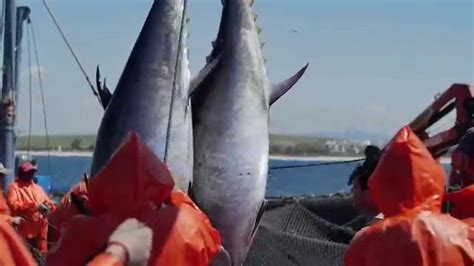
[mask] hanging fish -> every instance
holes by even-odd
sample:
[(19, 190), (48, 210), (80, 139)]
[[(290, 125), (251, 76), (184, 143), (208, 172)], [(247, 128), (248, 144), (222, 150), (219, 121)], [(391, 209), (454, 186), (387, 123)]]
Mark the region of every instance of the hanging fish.
[(258, 28), (255, 22), (256, 17), (252, 11), (248, 0), (225, 0), (224, 4), (219, 33), (213, 44), (214, 48), (208, 59), (207, 65), (191, 83), (192, 95), (194, 139), (194, 178), (189, 192), (198, 205), (209, 217), (212, 223), (221, 233), (224, 248), (228, 251), (232, 265), (242, 265), (245, 259), (264, 210), (264, 199), (266, 190), (269, 149), (269, 116), (270, 106), (296, 83), (305, 72), (307, 65), (292, 77), (278, 85), (271, 85), (267, 76)]
[(136, 131), (155, 153), (161, 159), (167, 164), (176, 180), (177, 187), (186, 191), (192, 176), (193, 163), (191, 109), (189, 91), (190, 73), (189, 69), (186, 42), (187, 35), (185, 18), (186, 14), (186, 0), (155, 0), (133, 49), (116, 88), (109, 102), (100, 126), (94, 152), (91, 176), (95, 175), (108, 161), (130, 131)]

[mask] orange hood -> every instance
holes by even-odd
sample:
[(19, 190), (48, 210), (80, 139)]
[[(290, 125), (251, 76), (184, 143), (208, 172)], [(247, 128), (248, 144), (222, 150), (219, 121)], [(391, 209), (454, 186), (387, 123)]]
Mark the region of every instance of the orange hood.
[(158, 205), (162, 203), (170, 197), (174, 184), (172, 176), (165, 164), (141, 141), (137, 133), (131, 132), (103, 169), (93, 178), (89, 182), (89, 206), (94, 215), (110, 212), (117, 214), (127, 215), (150, 203)]
[(429, 210), (438, 213), (441, 211), (442, 198), (444, 191), (444, 171), (441, 165), (434, 159), (421, 141), (407, 125), (400, 130), (387, 146), (374, 173), (370, 178), (368, 184), (371, 196), (380, 211), (387, 217), (393, 216), (416, 210)]

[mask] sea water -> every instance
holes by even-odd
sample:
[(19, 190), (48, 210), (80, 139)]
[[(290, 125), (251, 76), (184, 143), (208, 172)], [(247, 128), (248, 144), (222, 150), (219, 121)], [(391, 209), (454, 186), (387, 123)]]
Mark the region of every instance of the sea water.
[[(271, 169), (275, 167), (307, 164), (310, 163), (318, 163), (318, 161), (311, 161), (277, 160), (270, 160), (267, 188), (267, 196), (273, 197), (280, 196), (298, 196), (321, 195), (327, 195), (338, 192), (348, 192), (350, 188), (347, 183), (350, 175), (358, 163), (349, 163), (319, 166), (312, 167), (281, 169)], [(88, 173), (90, 169), (92, 157), (48, 157), (38, 156), (34, 158), (38, 161), (39, 172), (38, 174), (51, 176), (52, 193), (61, 193), (65, 192), (73, 185), (80, 181), (84, 173)], [(447, 173), (450, 171), (450, 167), (448, 163), (444, 166)]]

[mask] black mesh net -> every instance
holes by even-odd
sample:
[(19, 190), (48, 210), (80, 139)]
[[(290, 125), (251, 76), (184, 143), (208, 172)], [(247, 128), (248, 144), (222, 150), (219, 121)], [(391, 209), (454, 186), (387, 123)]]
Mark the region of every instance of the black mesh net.
[(33, 258), (36, 262), (38, 266), (45, 266), (46, 264), (45, 258), (44, 257), (40, 251), (31, 245), (25, 240), (23, 240), (24, 243), (30, 252)]
[(298, 200), (294, 199), (278, 199), (270, 201), (245, 263), (245, 265), (319, 265), (324, 266), (341, 265), (345, 251), (354, 234), (370, 221), (365, 217), (359, 217), (353, 208), (351, 198), (335, 197), (331, 198), (306, 198)]

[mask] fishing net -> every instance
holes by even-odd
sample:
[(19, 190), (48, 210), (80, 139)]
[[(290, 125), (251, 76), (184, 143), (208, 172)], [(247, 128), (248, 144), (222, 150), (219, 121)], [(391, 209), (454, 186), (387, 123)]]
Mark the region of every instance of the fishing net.
[(28, 244), (29, 243), (25, 240), (23, 240), (28, 249), (31, 254), (33, 258), (36, 262), (38, 266), (45, 266), (46, 264), (45, 258), (44, 257), (40, 251), (34, 247)]
[(305, 198), (300, 200), (294, 199), (279, 199), (270, 201), (246, 260), (245, 265), (319, 265), (323, 266), (342, 265), (343, 256), (347, 246), (357, 231), (368, 223), (369, 219), (365, 217), (360, 217), (352, 207), (352, 199), (347, 197), (334, 197), (332, 198)]

